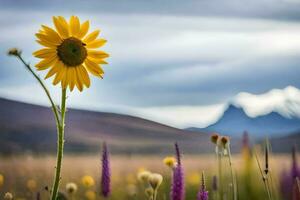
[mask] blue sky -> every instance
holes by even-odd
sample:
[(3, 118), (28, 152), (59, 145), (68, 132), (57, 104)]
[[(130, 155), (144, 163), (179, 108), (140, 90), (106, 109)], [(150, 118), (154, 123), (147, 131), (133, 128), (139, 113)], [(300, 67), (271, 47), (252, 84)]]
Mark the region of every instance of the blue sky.
[[(29, 73), (27, 73), (21, 64), (14, 59), (5, 55), (8, 48), (17, 47), (22, 48), (25, 59), (33, 64), (37, 61), (30, 54), (39, 47), (34, 36), (42, 23), (52, 25), (51, 16), (56, 15), (70, 16), (77, 15), (81, 18), (90, 20), (93, 28), (101, 28), (103, 37), (109, 40), (104, 49), (111, 54), (109, 65), (105, 66), (105, 80), (93, 79), (91, 88), (82, 93), (76, 92), (69, 95), (68, 104), (73, 107), (118, 112), (136, 115), (178, 127), (197, 126), (204, 126), (216, 120), (225, 108), (228, 102), (233, 101), (243, 106), (249, 115), (259, 115), (278, 106), (279, 99), (295, 99), (299, 95), (300, 81), (300, 0), (255, 0), (251, 1), (235, 0), (223, 1), (219, 0), (171, 1), (162, 0), (148, 1), (139, 0), (125, 1), (101, 1), (97, 0), (87, 1), (80, 0), (70, 1), (28, 1), (14, 0), (8, 1), (0, 0), (0, 25), (1, 29), (0, 40), (0, 96), (23, 101), (47, 105), (47, 100), (39, 87)], [(52, 86), (50, 80), (46, 82), (52, 93), (59, 98), (59, 88)], [(253, 99), (251, 94), (259, 95), (264, 93), (268, 94)], [(266, 108), (266, 98), (269, 105), (277, 104), (271, 108)], [(282, 89), (274, 95), (274, 88)]]

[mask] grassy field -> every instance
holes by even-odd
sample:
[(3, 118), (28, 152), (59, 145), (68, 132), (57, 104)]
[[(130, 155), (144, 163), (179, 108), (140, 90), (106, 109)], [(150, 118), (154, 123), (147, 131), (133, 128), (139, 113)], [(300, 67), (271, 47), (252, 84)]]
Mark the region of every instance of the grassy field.
[[(0, 164), (0, 172), (4, 177), (4, 181), (0, 189), (2, 197), (6, 191), (13, 193), (16, 199), (36, 199), (37, 192), (41, 193), (41, 199), (47, 199), (48, 193), (45, 189), (46, 186), (51, 186), (55, 163), (55, 157), (51, 156), (36, 157), (28, 155), (22, 156), (2, 158)], [(146, 199), (143, 186), (137, 179), (137, 173), (142, 169), (146, 169), (150, 171), (162, 174), (164, 178), (163, 182), (159, 190), (158, 200), (169, 199), (171, 176), (171, 170), (162, 161), (165, 156), (141, 156), (137, 155), (129, 156), (111, 155), (112, 187), (112, 195), (108, 198), (112, 200), (141, 199)], [(79, 156), (67, 155), (64, 159), (61, 184), (61, 191), (67, 194), (65, 190), (65, 185), (70, 182), (75, 182), (78, 186), (78, 191), (71, 197), (74, 199), (102, 199), (99, 194), (100, 186), (101, 166), (100, 155), (83, 155)], [(212, 176), (216, 175), (217, 171), (217, 165), (215, 157), (212, 153), (211, 155), (184, 155), (182, 161), (184, 170), (186, 186), (186, 199), (196, 199), (197, 192), (201, 181), (201, 172), (205, 170), (206, 176), (206, 185), (209, 192), (210, 199), (215, 199), (215, 193), (211, 187)], [(233, 156), (234, 167), (237, 171), (237, 179), (238, 183), (239, 199), (245, 200), (249, 199), (262, 200), (267, 199), (266, 192), (255, 160), (253, 159), (245, 165), (245, 159), (240, 155)], [(283, 169), (289, 169), (291, 164), (290, 155), (275, 155), (270, 161), (273, 178), (274, 191), (278, 191), (278, 194), (274, 193), (274, 199), (279, 199), (279, 175)], [(81, 178), (86, 175), (92, 176), (95, 180), (95, 184), (89, 187), (85, 187), (82, 183)], [(224, 172), (228, 171), (226, 161), (224, 161)], [(260, 161), (263, 162), (263, 156)], [(229, 176), (229, 172), (225, 176)]]

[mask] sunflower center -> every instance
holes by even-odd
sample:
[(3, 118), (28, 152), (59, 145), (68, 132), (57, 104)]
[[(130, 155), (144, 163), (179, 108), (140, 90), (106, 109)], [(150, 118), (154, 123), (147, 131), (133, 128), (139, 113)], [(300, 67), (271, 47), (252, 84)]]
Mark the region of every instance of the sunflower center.
[(70, 37), (66, 39), (57, 47), (57, 54), (61, 61), (68, 67), (74, 67), (79, 65), (82, 64), (87, 56), (87, 51), (85, 47), (85, 44), (80, 40), (74, 37)]

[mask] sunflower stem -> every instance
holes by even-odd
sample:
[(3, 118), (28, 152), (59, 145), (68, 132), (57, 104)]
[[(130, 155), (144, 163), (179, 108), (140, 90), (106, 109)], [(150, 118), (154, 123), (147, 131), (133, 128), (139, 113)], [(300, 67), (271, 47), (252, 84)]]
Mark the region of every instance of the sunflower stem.
[(58, 133), (57, 150), (57, 154), (56, 169), (55, 174), (54, 181), (51, 194), (51, 200), (56, 200), (57, 195), (59, 187), (61, 176), (60, 177), (62, 163), (64, 144), (64, 134), (65, 122), (66, 104), (66, 89), (62, 89), (61, 106), (61, 122), (59, 127), (58, 128)]
[(62, 161), (63, 154), (64, 140), (65, 115), (66, 109), (66, 89), (62, 89), (61, 105), (61, 109), (60, 116), (57, 108), (51, 96), (49, 91), (42, 80), (32, 69), (30, 65), (26, 63), (24, 59), (22, 57), (20, 51), (19, 51), (14, 54), (25, 66), (36, 79), (42, 87), (48, 98), (51, 104), (55, 119), (56, 123), (58, 136), (57, 147), (57, 157), (56, 168), (53, 186), (51, 192), (51, 200), (56, 200), (58, 192), (59, 185), (61, 177), (60, 176)]
[(31, 73), (36, 79), (42, 87), (48, 98), (50, 102), (52, 107), (52, 111), (53, 111), (56, 122), (57, 130), (60, 125), (60, 121), (58, 111), (56, 105), (55, 105), (53, 100), (51, 96), (49, 91), (41, 79), (32, 69), (30, 65), (25, 62), (21, 55), (22, 54), (17, 54), (16, 56), (25, 66)]

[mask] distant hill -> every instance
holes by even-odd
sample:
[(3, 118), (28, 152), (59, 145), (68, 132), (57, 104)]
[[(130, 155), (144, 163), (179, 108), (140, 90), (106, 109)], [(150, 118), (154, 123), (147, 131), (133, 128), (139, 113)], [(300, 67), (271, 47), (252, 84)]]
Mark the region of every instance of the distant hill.
[(272, 151), (275, 152), (281, 152), (290, 153), (292, 149), (293, 146), (297, 146), (296, 147), (298, 151), (300, 148), (300, 130), (299, 132), (295, 132), (291, 134), (287, 134), (289, 135), (279, 137), (271, 138), (270, 141), (272, 145)]
[[(173, 142), (178, 141), (186, 153), (212, 152), (213, 148), (209, 141), (209, 135), (197, 132), (182, 130), (171, 127), (151, 121), (136, 117), (111, 113), (86, 111), (74, 109), (69, 109), (67, 113), (66, 141), (65, 148), (67, 152), (97, 152), (100, 150), (99, 146), (104, 140), (108, 142), (112, 151), (119, 153), (173, 153)], [(42, 153), (55, 152), (56, 146), (56, 135), (55, 122), (50, 108), (13, 101), (0, 98), (0, 153), (4, 154), (28, 151)]]
[(194, 127), (186, 129), (191, 131), (212, 132), (217, 132), (237, 137), (240, 137), (243, 131), (248, 131), (251, 137), (256, 137), (254, 138), (269, 136), (273, 137), (286, 135), (296, 131), (300, 130), (300, 119), (296, 117), (288, 118), (285, 117), (276, 112), (272, 112), (266, 115), (260, 116), (253, 118), (249, 117), (244, 111), (243, 109), (230, 104), (220, 119), (215, 123), (203, 129), (201, 128), (196, 128)]

